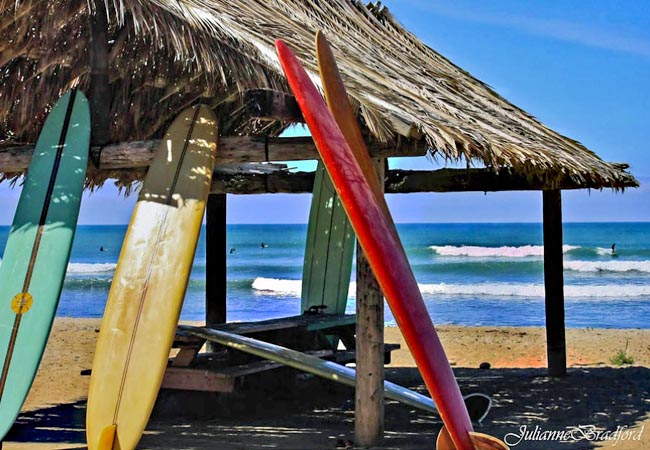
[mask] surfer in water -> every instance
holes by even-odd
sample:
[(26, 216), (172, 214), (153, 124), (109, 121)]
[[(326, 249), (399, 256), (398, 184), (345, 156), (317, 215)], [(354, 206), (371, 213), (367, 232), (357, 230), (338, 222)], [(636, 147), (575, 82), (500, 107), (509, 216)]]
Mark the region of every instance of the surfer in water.
[(263, 242), (260, 244), (260, 248), (266, 248), (270, 245), (268, 244)]
[(616, 246), (616, 245), (614, 242), (611, 247), (611, 253), (613, 256), (616, 252), (615, 248)]
[(100, 247), (99, 251), (102, 252), (104, 252), (105, 251), (103, 246), (100, 246)]

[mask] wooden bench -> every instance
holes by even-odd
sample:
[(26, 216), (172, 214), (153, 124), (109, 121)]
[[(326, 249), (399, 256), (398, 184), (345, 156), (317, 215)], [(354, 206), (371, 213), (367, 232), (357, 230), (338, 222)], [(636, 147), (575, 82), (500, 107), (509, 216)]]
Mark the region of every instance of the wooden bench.
[[(310, 355), (336, 362), (340, 364), (355, 362), (355, 349), (354, 332), (356, 315), (342, 315), (308, 314), (298, 316), (254, 322), (229, 323), (212, 327), (214, 329), (251, 337), (295, 349)], [(218, 392), (233, 392), (242, 380), (247, 376), (285, 367), (282, 364), (254, 357), (244, 353), (218, 346), (208, 353), (198, 353), (205, 344), (206, 340), (178, 330), (172, 347), (180, 349), (176, 356), (172, 358), (161, 387), (167, 389), (173, 389)], [(390, 353), (400, 347), (396, 344), (385, 344), (385, 363), (390, 363)], [(345, 347), (345, 351), (333, 348), (328, 336), (338, 337)]]
[[(219, 330), (246, 336), (253, 336), (257, 339), (269, 341), (298, 350), (312, 350), (319, 346), (328, 346), (319, 336), (333, 335), (339, 337), (347, 350), (355, 349), (354, 330), (356, 319), (355, 315), (344, 315), (308, 314), (297, 316), (253, 322), (237, 322), (213, 326), (212, 328)], [(205, 343), (203, 339), (177, 331), (172, 348), (178, 348), (179, 352), (172, 362), (172, 366), (183, 367), (189, 366)]]

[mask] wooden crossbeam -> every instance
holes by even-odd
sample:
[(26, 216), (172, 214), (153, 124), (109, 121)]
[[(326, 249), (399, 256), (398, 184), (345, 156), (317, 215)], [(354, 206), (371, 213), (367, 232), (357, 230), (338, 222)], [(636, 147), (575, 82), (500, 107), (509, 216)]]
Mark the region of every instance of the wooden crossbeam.
[[(431, 171), (417, 170), (391, 170), (386, 172), (385, 193), (446, 192), (486, 192), (509, 191), (541, 191), (551, 187), (539, 182), (532, 182), (523, 177), (502, 172), (498, 174), (488, 169), (440, 169)], [(247, 194), (282, 193), (311, 193), (313, 185), (314, 174), (310, 172), (293, 172), (279, 171), (268, 174), (243, 174), (222, 173), (217, 169), (213, 178), (212, 192), (219, 193)], [(598, 189), (608, 186), (589, 185), (585, 187), (567, 178), (552, 188), (565, 190), (591, 188)]]
[[(270, 174), (248, 173), (220, 173), (219, 166), (252, 162), (306, 160), (319, 158), (311, 138), (274, 138), (242, 137), (225, 137), (220, 140), (220, 149), (217, 160), (217, 169), (213, 178), (212, 193), (252, 194), (275, 193), (312, 193), (314, 174), (309, 172), (294, 172), (278, 171)], [(598, 189), (611, 187), (594, 184), (579, 184), (567, 177), (552, 186), (504, 171), (497, 173), (488, 169), (440, 169), (431, 171), (421, 170), (389, 170), (385, 175), (385, 193), (535, 191), (554, 189), (566, 190), (579, 189)], [(148, 167), (160, 141), (142, 141), (92, 148), (91, 153), (101, 169), (114, 170)], [(0, 173), (19, 173), (27, 169), (33, 152), (32, 146), (0, 148)], [(370, 145), (372, 157), (386, 157), (397, 152), (392, 146)], [(400, 150), (401, 154), (419, 155), (427, 150), (414, 148)]]
[[(318, 153), (311, 137), (275, 137), (235, 136), (233, 137), (221, 137), (219, 141), (216, 165), (221, 165), (257, 162), (312, 160), (318, 160)], [(98, 163), (98, 169), (113, 170), (145, 168), (149, 166), (160, 143), (160, 140), (149, 140), (115, 144), (91, 148), (91, 158)], [(17, 146), (0, 149), (0, 172), (9, 173), (17, 173), (26, 170), (32, 158), (34, 146)], [(423, 144), (395, 145), (375, 143), (368, 143), (372, 157), (413, 156), (423, 156), (427, 150)]]

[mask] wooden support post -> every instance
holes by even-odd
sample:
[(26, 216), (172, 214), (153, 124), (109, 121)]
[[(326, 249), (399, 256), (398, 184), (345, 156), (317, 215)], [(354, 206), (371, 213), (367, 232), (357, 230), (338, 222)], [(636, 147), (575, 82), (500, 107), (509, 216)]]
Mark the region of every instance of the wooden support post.
[[(89, 103), (91, 114), (91, 145), (98, 146), (106, 145), (110, 141), (111, 107), (111, 94), (108, 69), (109, 52), (108, 47), (108, 24), (105, 6), (101, 3), (96, 3), (94, 10), (90, 15), (90, 44), (89, 48), (90, 58), (90, 78)], [(96, 160), (95, 165), (100, 164)]]
[[(378, 446), (383, 441), (384, 429), (384, 304), (382, 292), (361, 247), (357, 243), (357, 291), (356, 365), (357, 375), (356, 383), (355, 426), (355, 434), (356, 444), (362, 446)], [(384, 159), (376, 164), (377, 171), (382, 181), (384, 176)]]
[(225, 323), (227, 318), (226, 300), (227, 296), (226, 281), (227, 272), (226, 267), (227, 252), (226, 245), (226, 194), (209, 194), (206, 211), (206, 325), (216, 325)]
[(543, 195), (543, 222), (544, 244), (544, 267), (546, 323), (548, 371), (550, 376), (557, 377), (562, 377), (567, 375), (566, 361), (565, 319), (564, 300), (562, 217), (561, 190), (544, 190)]

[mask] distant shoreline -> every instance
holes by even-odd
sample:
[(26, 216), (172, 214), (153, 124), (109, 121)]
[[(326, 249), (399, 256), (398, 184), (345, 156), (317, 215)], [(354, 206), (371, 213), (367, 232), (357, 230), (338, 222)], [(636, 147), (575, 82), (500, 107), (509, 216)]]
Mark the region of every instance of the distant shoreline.
[[(436, 329), (458, 328), (463, 329), (505, 329), (506, 331), (529, 330), (544, 330), (546, 327), (534, 325), (471, 325), (440, 323), (436, 323), (434, 316), (433, 321)], [(630, 331), (640, 331), (649, 333), (648, 338), (650, 343), (650, 322), (647, 328), (635, 327), (579, 327), (565, 326), (565, 330), (572, 330), (589, 332), (593, 332)], [(71, 316), (67, 315), (57, 315), (55, 320), (78, 320), (82, 321), (87, 320), (92, 321), (96, 320), (100, 321), (102, 317)], [(189, 320), (181, 319), (178, 323), (191, 324), (204, 324), (204, 322), (197, 320)], [(385, 329), (398, 329), (398, 326), (393, 322), (387, 322), (383, 325)], [(243, 320), (228, 321), (234, 323), (249, 321)], [(649, 358), (649, 366), (650, 364), (650, 356)]]

